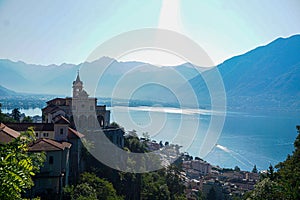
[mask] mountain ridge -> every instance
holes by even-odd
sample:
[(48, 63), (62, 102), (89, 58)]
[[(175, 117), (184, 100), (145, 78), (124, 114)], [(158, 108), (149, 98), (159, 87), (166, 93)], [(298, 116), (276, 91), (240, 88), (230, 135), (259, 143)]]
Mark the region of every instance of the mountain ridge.
[(13, 96), (17, 94), (16, 92), (4, 87), (1, 85), (0, 86), (0, 96)]
[[(188, 63), (176, 66), (166, 66), (158, 67), (150, 64), (134, 61), (123, 62), (107, 57), (102, 57), (94, 61), (86, 62), (76, 65), (63, 63), (59, 65), (42, 65), (28, 64), (24, 62), (14, 62), (7, 59), (0, 59), (0, 75), (1, 73), (0, 85), (7, 86), (16, 91), (20, 91), (30, 93), (57, 93), (59, 95), (71, 96), (71, 84), (77, 75), (76, 71), (83, 66), (92, 68), (111, 64), (99, 81), (95, 95), (103, 97), (112, 97), (113, 91), (117, 88), (121, 87), (121, 93), (116, 98), (124, 96), (131, 88), (133, 83), (137, 84), (153, 82), (157, 84), (152, 85), (140, 86), (134, 97), (138, 99), (155, 100), (164, 98), (168, 101), (174, 101), (174, 95), (166, 95), (168, 89), (172, 93), (183, 95), (189, 98), (189, 94), (184, 93), (182, 83), (184, 81), (193, 87), (195, 93), (198, 97), (200, 103), (209, 104), (210, 102), (208, 89), (202, 77), (203, 73), (210, 73), (212, 68), (201, 68)], [(222, 76), (227, 97), (228, 106), (243, 107), (247, 106), (252, 107), (274, 107), (275, 104), (280, 105), (285, 107), (292, 106), (296, 108), (300, 107), (299, 99), (300, 59), (298, 55), (300, 51), (300, 35), (298, 34), (285, 38), (278, 38), (266, 45), (257, 47), (243, 54), (235, 56), (216, 66)], [(130, 81), (124, 82), (120, 82), (124, 78), (124, 74)], [(167, 86), (174, 86), (175, 90), (171, 91)], [(180, 79), (175, 77), (176, 73), (180, 75)]]
[[(298, 109), (300, 108), (300, 69), (300, 58), (298, 55), (300, 51), (300, 35), (295, 35), (288, 38), (279, 38), (268, 44), (267, 45), (258, 47), (244, 54), (233, 57), (218, 65), (217, 67), (223, 79), (227, 97), (227, 106), (246, 107), (258, 109), (268, 108), (277, 109), (287, 109), (288, 107)], [(202, 81), (200, 75), (199, 75), (188, 82), (196, 88), (200, 85), (203, 89), (198, 89), (198, 92), (207, 95), (207, 88), (203, 88), (203, 79)]]

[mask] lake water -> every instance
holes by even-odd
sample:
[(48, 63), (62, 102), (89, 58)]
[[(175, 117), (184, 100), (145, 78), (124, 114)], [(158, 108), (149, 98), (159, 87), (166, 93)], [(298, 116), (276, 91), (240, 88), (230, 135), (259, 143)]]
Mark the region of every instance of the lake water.
[[(217, 114), (202, 110), (168, 108), (138, 107), (111, 107), (111, 121), (115, 121), (125, 128), (127, 131), (135, 129), (141, 135), (146, 132), (156, 141), (168, 141), (172, 143), (176, 143), (183, 146), (182, 150), (189, 152), (190, 155), (202, 157), (212, 164), (230, 168), (237, 166), (245, 170), (252, 170), (254, 164), (256, 164), (258, 169), (262, 170), (268, 168), (269, 164), (274, 165), (281, 161), (285, 160), (287, 154), (291, 154), (293, 150), (293, 143), (297, 135), (295, 126), (300, 124), (300, 118), (298, 113), (259, 113), (253, 114), (233, 112), (227, 112), (224, 126), (219, 135), (210, 131), (209, 126), (212, 115)], [(41, 115), (41, 109), (19, 110), (30, 116), (37, 115)], [(207, 154), (203, 152), (203, 148), (211, 148), (211, 151)], [(205, 146), (208, 141), (215, 141), (214, 145)], [(3, 113), (12, 111), (2, 109)]]
[(284, 161), (287, 155), (292, 153), (293, 149), (293, 143), (297, 135), (296, 129), (296, 125), (300, 123), (300, 119), (299, 115), (291, 113), (267, 113), (269, 114), (245, 115), (227, 116), (224, 128), (218, 142), (220, 146), (216, 146), (205, 158), (212, 163), (216, 163), (224, 167), (231, 167), (237, 165), (244, 169), (252, 170), (254, 164), (256, 164), (259, 169), (267, 169), (270, 164), (274, 165), (281, 161)]
[[(18, 110), (22, 113), (25, 113), (26, 116), (31, 116), (40, 115), (41, 117), (42, 113), (42, 112), (40, 108), (36, 108), (24, 109), (23, 110), (22, 108)], [(12, 109), (6, 109), (2, 108), (1, 111), (2, 109), (2, 113), (11, 113), (12, 111)]]
[[(288, 113), (284, 112), (278, 113), (259, 113), (253, 114), (234, 112), (227, 112), (223, 129), (218, 138), (215, 138), (211, 132), (207, 132), (211, 118), (211, 113), (201, 110), (184, 110), (168, 108), (160, 108), (138, 107), (133, 108), (119, 107), (114, 107), (112, 110), (112, 121), (115, 121), (129, 130), (135, 129), (139, 133), (148, 132), (151, 137), (159, 142), (159, 140), (172, 142), (177, 141), (182, 141), (183, 149), (193, 156), (203, 157), (202, 149), (209, 138), (216, 142), (209, 154), (204, 156), (204, 159), (213, 164), (223, 167), (233, 168), (234, 166), (238, 166), (242, 169), (247, 170), (251, 170), (255, 164), (259, 170), (267, 169), (270, 164), (274, 165), (281, 161), (284, 161), (287, 155), (292, 153), (293, 149), (293, 143), (297, 135), (296, 129), (296, 125), (300, 125), (300, 118), (298, 113)], [(195, 135), (190, 133), (196, 131)]]

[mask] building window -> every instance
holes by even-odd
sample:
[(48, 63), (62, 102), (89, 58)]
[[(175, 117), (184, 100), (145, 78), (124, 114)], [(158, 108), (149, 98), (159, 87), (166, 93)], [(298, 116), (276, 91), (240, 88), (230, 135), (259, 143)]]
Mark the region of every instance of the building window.
[(49, 133), (43, 133), (44, 138), (45, 137), (48, 137), (49, 135)]
[(53, 156), (50, 156), (49, 159), (49, 164), (53, 164), (54, 163), (54, 159)]
[(63, 132), (63, 128), (60, 129), (60, 134), (62, 135), (64, 131)]
[(39, 135), (37, 132), (36, 134), (35, 134), (37, 138)]

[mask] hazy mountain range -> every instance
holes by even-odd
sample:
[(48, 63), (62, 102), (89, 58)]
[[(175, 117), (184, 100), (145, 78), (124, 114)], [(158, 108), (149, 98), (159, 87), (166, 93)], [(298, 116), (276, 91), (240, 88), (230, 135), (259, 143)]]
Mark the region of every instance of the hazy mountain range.
[(0, 96), (3, 96), (1, 97), (6, 96), (13, 96), (17, 94), (17, 93), (4, 87), (0, 85)]
[[(70, 64), (54, 65), (47, 66), (27, 64), (23, 62), (15, 62), (5, 59), (0, 60), (0, 96), (15, 95), (18, 93), (56, 94), (62, 96), (71, 96), (72, 83), (76, 76), (78, 70), (83, 66), (91, 69), (98, 68), (110, 64), (105, 72), (98, 82), (98, 86), (95, 94), (99, 97), (110, 97), (121, 98), (127, 95), (131, 91), (136, 91), (131, 94), (131, 98), (150, 101), (178, 103), (178, 96), (182, 96), (186, 99), (189, 99), (191, 94), (186, 88), (191, 85), (199, 100), (200, 105), (206, 106), (210, 104), (210, 96), (205, 82), (202, 77), (211, 77), (210, 74), (216, 69), (211, 69), (196, 67), (188, 63), (177, 66), (169, 66), (159, 67), (144, 63), (138, 62), (119, 62), (113, 59), (107, 57), (103, 57), (98, 60), (89, 63), (87, 62), (77, 65)], [(239, 109), (249, 108), (254, 109), (300, 109), (300, 35), (296, 35), (288, 38), (279, 38), (267, 45), (259, 47), (244, 54), (229, 59), (217, 66), (224, 83), (225, 90), (227, 97), (227, 105), (232, 108)], [(217, 80), (208, 80), (212, 84)]]
[[(265, 108), (277, 110), (284, 109), (288, 109), (295, 110), (300, 108), (300, 35), (296, 35), (288, 38), (279, 38), (267, 45), (259, 47), (244, 54), (229, 59), (217, 66), (222, 77), (226, 91), (227, 99), (227, 104), (236, 108), (240, 108), (265, 109)], [(207, 98), (207, 88), (200, 75), (199, 75), (188, 82), (195, 88), (196, 94), (204, 94)], [(210, 70), (203, 73), (210, 73)]]

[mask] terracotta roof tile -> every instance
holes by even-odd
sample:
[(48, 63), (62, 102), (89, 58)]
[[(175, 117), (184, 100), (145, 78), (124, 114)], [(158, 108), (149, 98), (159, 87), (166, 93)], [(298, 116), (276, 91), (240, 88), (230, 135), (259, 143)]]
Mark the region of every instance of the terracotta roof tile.
[(6, 143), (11, 141), (15, 138), (19, 137), (20, 135), (20, 133), (12, 129), (5, 125), (6, 124), (1, 123), (0, 126), (0, 142), (2, 143)]
[(55, 122), (55, 124), (70, 124), (70, 121), (63, 116), (61, 114)]
[(12, 129), (16, 130), (17, 131), (26, 131), (29, 127), (33, 127), (35, 131), (53, 131), (54, 129), (54, 124), (50, 123), (7, 123), (6, 125)]
[(57, 151), (64, 150), (66, 148), (70, 148), (71, 146), (71, 144), (67, 142), (58, 142), (54, 140), (45, 138), (40, 138), (30, 145), (29, 150), (30, 151)]
[(54, 113), (58, 111), (62, 111), (65, 112), (64, 107), (67, 107), (65, 106), (55, 106), (55, 107), (48, 111), (47, 113), (53, 114)]
[(74, 136), (80, 138), (84, 137), (84, 135), (77, 131), (71, 128), (69, 128), (68, 131), (68, 137), (70, 138), (74, 138)]
[(55, 105), (50, 104), (52, 105), (47, 105), (46, 107), (42, 108), (42, 111), (47, 112), (49, 112), (53, 110), (53, 109), (59, 107)]
[(56, 98), (52, 99), (46, 102), (48, 104), (54, 102), (58, 100), (66, 100), (66, 98)]

